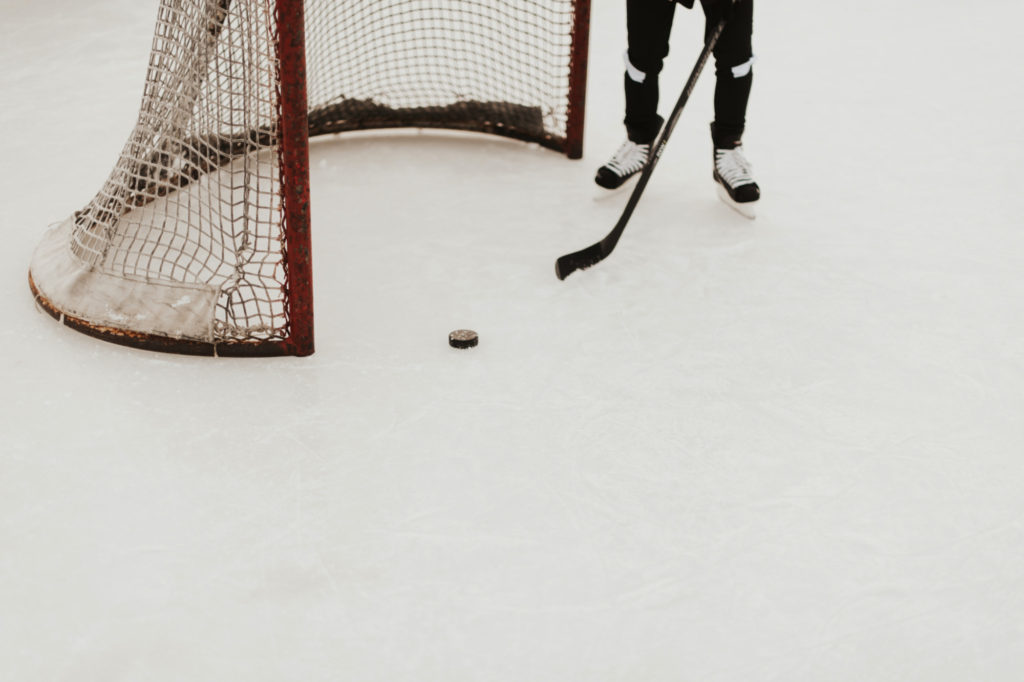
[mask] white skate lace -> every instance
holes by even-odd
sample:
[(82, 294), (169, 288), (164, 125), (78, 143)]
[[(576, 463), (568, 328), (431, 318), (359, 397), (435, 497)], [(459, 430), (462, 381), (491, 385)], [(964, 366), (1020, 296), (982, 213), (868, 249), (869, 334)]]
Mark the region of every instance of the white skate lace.
[(621, 177), (630, 175), (640, 170), (647, 162), (650, 148), (650, 144), (637, 144), (628, 140), (622, 144), (613, 157), (606, 165), (610, 169), (617, 175)]
[(749, 161), (744, 157), (742, 145), (733, 149), (715, 149), (715, 161), (717, 172), (730, 187), (737, 187), (755, 182), (752, 176), (752, 167)]

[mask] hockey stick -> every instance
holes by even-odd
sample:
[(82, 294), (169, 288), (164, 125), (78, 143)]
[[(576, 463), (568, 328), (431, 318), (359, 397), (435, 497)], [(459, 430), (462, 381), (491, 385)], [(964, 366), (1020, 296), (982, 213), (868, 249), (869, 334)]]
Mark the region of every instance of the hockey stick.
[(662, 154), (664, 147), (692, 92), (700, 75), (726, 24), (726, 19), (722, 18), (707, 41), (673, 110), (653, 146), (653, 152), (645, 166), (620, 218), (610, 233), (600, 241), (579, 251), (564, 255), (557, 259), (555, 268), (557, 277), (562, 280), (575, 271), (595, 265), (611, 254), (623, 232)]

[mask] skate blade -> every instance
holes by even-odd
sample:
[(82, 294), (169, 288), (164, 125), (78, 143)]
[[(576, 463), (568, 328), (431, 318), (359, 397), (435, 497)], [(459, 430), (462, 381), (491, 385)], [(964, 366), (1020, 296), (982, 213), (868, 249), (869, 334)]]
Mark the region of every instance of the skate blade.
[(637, 183), (640, 173), (636, 173), (619, 186), (614, 188), (607, 188), (595, 183), (593, 185), (594, 190), (593, 201), (602, 201), (622, 194), (625, 190), (630, 189)]
[(734, 201), (724, 186), (716, 182), (716, 188), (719, 198), (728, 206), (745, 217), (752, 220), (756, 218), (756, 206), (758, 202), (753, 202), (739, 203)]

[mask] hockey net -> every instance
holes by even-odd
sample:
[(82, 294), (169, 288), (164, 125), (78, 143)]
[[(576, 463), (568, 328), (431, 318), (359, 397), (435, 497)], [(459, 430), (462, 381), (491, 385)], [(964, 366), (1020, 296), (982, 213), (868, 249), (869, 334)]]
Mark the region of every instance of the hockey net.
[(29, 282), (43, 309), (79, 330), (121, 343), (177, 352), (230, 355), (308, 354), (313, 351), (308, 211), (308, 136), (360, 129), (405, 126), (475, 130), (532, 141), (578, 159), (581, 153), (586, 53), (587, 0), (259, 0), (161, 0), (139, 119), (110, 177), (90, 203), (47, 234), (32, 260)]

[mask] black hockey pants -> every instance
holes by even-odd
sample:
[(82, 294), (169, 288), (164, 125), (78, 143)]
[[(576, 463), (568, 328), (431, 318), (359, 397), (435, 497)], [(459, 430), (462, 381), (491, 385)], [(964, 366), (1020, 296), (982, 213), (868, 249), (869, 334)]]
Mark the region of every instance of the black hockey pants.
[[(640, 143), (650, 143), (657, 134), (664, 120), (657, 113), (659, 94), (658, 77), (669, 50), (669, 40), (676, 3), (666, 0), (627, 0), (627, 28), (628, 36), (627, 69), (625, 76), (626, 110), (625, 123), (630, 140)], [(752, 32), (753, 0), (739, 0), (714, 50), (716, 69), (716, 85), (714, 99), (715, 122), (712, 128), (716, 147), (731, 147), (739, 142), (744, 130), (747, 106), (752, 82)], [(709, 35), (719, 21), (721, 5), (713, 0), (701, 0), (706, 16), (705, 36)]]

